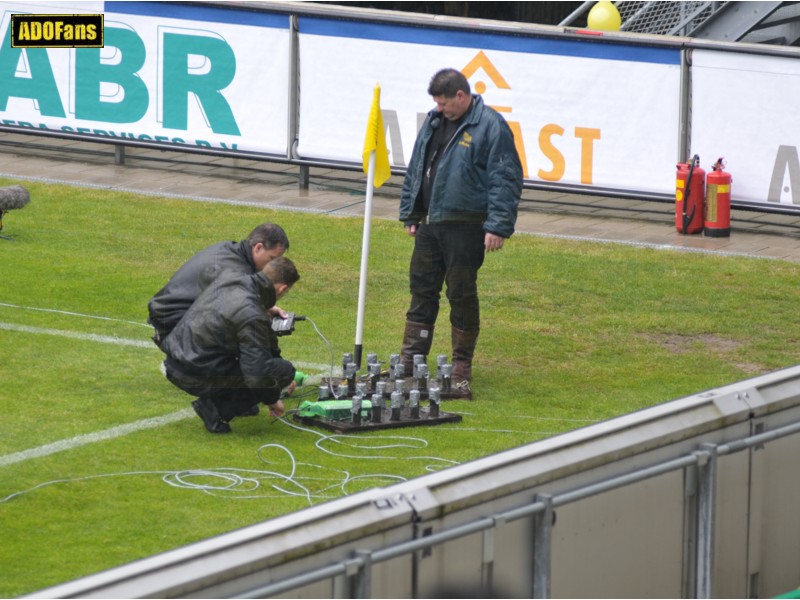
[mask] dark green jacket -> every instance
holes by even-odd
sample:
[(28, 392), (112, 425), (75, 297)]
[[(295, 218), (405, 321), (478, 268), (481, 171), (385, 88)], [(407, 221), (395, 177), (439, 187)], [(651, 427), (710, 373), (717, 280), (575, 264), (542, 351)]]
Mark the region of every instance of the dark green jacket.
[[(432, 189), (427, 219), (429, 223), (466, 223), (483, 222), (485, 231), (507, 238), (513, 234), (522, 187), (522, 170), (511, 130), (501, 115), (484, 104), (481, 96), (473, 95), (473, 102), (461, 125), (446, 148), (439, 163)], [(426, 218), (421, 195), (425, 164), (425, 151), (435, 128), (443, 117), (435, 108), (427, 116), (417, 137), (403, 185), (400, 207), (400, 220), (407, 224), (418, 224)]]

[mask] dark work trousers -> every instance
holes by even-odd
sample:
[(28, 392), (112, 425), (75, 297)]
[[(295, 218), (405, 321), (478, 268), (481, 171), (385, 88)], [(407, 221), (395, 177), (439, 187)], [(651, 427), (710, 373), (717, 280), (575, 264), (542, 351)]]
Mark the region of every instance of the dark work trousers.
[(279, 399), (282, 388), (288, 386), (294, 378), (294, 369), (290, 363), (280, 360), (282, 372), (278, 374), (274, 382), (274, 387), (256, 389), (247, 387), (238, 368), (226, 375), (197, 376), (183, 373), (176, 365), (169, 356), (165, 361), (167, 379), (176, 386), (191, 395), (200, 398), (206, 398), (213, 403), (223, 420), (228, 421), (259, 403), (270, 404), (274, 403)]
[(484, 242), (485, 234), (481, 223), (435, 223), (418, 225), (410, 265), (410, 280), (411, 302), (407, 315), (407, 321), (433, 325), (436, 321), (440, 305), (440, 296), (443, 284), (446, 284), (446, 293), (450, 306), (450, 320), (453, 327), (462, 330), (478, 330), (480, 325), (479, 304), (477, 285), (478, 271), (483, 264), (485, 252)]

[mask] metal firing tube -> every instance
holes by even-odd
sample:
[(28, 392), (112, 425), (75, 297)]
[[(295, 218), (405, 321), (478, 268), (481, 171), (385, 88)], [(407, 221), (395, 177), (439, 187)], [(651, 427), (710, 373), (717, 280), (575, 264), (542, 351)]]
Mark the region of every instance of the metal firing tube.
[(355, 390), (357, 366), (355, 362), (349, 362), (346, 366), (345, 376), (347, 380), (348, 391), (350, 394), (354, 394)]
[(452, 371), (453, 367), (452, 364), (442, 364), (441, 389), (443, 392), (447, 392), (451, 391), (452, 377)]
[(383, 405), (382, 407), (383, 399), (381, 394), (375, 393), (371, 399), (371, 423), (380, 423), (382, 420)]
[(419, 410), (420, 390), (411, 390), (409, 393), (409, 410), (410, 418), (415, 419), (419, 419)]
[(352, 353), (344, 353), (342, 357), (342, 376), (346, 378), (347, 365), (353, 362), (354, 358)]
[(404, 398), (402, 392), (395, 390), (391, 396), (391, 417), (390, 417), (392, 421), (399, 421), (401, 418), (401, 414), (403, 403)]
[(356, 395), (352, 400), (351, 409), (352, 420), (353, 424), (357, 425), (361, 424), (362, 398), (360, 395)]
[(375, 392), (377, 389), (377, 385), (379, 381), (380, 375), (381, 367), (380, 363), (375, 362), (368, 365), (369, 379), (370, 387), (370, 391)]
[(405, 365), (401, 362), (399, 362), (393, 366), (392, 370), (392, 374), (395, 379), (401, 379), (406, 376), (405, 369)]
[(437, 355), (437, 375), (440, 379), (442, 375), (442, 366), (448, 363), (448, 355)]
[(429, 373), (427, 364), (422, 363), (416, 366), (417, 373), (418, 389), (421, 390), (428, 388), (428, 379)]
[(440, 396), (440, 389), (436, 387), (432, 387), (429, 391), (429, 418), (439, 418)]
[(413, 354), (413, 365), (412, 369), (413, 369), (412, 373), (407, 374), (415, 378), (417, 378), (418, 369), (420, 365), (425, 364), (425, 355), (421, 354)]

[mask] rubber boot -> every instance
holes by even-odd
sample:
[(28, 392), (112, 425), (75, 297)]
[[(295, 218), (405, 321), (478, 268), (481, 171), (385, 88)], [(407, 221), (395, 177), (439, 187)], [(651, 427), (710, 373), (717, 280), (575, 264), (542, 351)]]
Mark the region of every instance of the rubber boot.
[(472, 361), (478, 338), (479, 330), (461, 330), (453, 327), (451, 328), (452, 350), (452, 362), (453, 366), (452, 379), (453, 391), (457, 392), (460, 399), (472, 400), (472, 395), (470, 387), (470, 383), (472, 376)]
[(404, 336), (401, 352), (401, 360), (404, 365), (406, 379), (413, 377), (413, 356), (416, 354), (428, 355), (430, 351), (433, 339), (434, 326), (410, 321), (406, 321)]

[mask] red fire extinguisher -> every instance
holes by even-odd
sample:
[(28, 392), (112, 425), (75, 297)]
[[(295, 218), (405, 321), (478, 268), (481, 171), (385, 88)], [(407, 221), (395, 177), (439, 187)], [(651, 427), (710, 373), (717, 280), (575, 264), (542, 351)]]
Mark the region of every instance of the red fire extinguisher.
[(699, 165), (699, 156), (695, 155), (689, 163), (677, 163), (675, 218), (675, 225), (678, 232), (685, 234), (692, 234), (701, 232), (703, 228), (704, 208), (704, 196), (705, 172)]
[(712, 167), (712, 171), (708, 174), (706, 182), (706, 195), (705, 212), (704, 235), (710, 237), (728, 237), (730, 233), (730, 219), (731, 185), (732, 179), (731, 174), (723, 171), (725, 164), (723, 157), (719, 159)]

